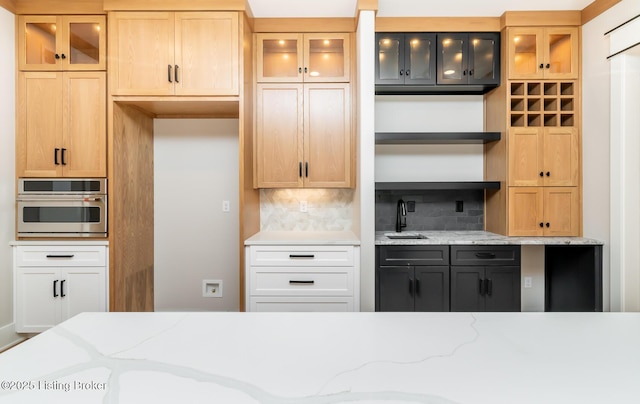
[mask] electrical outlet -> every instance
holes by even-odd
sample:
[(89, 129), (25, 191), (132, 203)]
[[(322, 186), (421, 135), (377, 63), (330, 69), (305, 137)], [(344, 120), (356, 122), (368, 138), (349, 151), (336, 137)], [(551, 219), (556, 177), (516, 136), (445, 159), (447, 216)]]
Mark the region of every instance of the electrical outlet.
[(524, 288), (532, 288), (532, 277), (524, 277)]
[(406, 207), (407, 205), (407, 211), (410, 212), (415, 212), (415, 201), (408, 201)]
[(230, 202), (227, 200), (223, 200), (222, 203), (222, 211), (225, 212), (229, 212), (230, 210)]
[(223, 297), (222, 290), (223, 285), (222, 280), (203, 280), (202, 285), (203, 297)]
[(464, 208), (463, 203), (463, 201), (456, 201), (456, 205), (455, 210), (457, 212), (463, 212)]
[(308, 212), (308, 202), (306, 201), (300, 201), (299, 205), (300, 211), (301, 212), (305, 213)]

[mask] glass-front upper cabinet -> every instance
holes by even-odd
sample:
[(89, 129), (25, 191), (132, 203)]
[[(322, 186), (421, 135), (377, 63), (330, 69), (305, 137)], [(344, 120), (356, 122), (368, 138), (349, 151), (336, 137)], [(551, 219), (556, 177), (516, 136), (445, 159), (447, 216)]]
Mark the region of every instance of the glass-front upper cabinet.
[(436, 82), (435, 34), (413, 33), (376, 33), (376, 59), (375, 63), (376, 73), (375, 85), (433, 84)]
[(67, 70), (106, 70), (106, 16), (20, 16), (19, 21), (19, 36), (18, 45), (19, 69), (27, 71), (34, 70), (54, 71)]
[(508, 28), (508, 79), (576, 79), (578, 75), (578, 29), (574, 27), (562, 27), (544, 28), (519, 27), (515, 28)]
[(438, 60), (437, 65), (437, 84), (463, 84), (500, 85), (500, 39), (498, 33), (476, 33), (470, 34), (458, 33), (438, 34), (437, 43)]
[(311, 34), (269, 34), (256, 34), (257, 48), (257, 82), (348, 82), (350, 78), (350, 47), (349, 34), (343, 33)]

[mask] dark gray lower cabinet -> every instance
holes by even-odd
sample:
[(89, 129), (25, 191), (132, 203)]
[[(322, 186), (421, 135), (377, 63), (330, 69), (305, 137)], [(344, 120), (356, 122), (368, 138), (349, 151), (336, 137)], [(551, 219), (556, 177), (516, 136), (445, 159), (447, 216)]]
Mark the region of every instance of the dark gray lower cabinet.
[(450, 246), (408, 245), (406, 246), (377, 246), (376, 251), (376, 311), (521, 311), (520, 274), (520, 246)]
[(377, 248), (376, 283), (376, 311), (449, 311), (449, 255), (448, 246), (381, 246)]
[(520, 264), (520, 246), (451, 246), (451, 311), (493, 311), (506, 312), (521, 311)]

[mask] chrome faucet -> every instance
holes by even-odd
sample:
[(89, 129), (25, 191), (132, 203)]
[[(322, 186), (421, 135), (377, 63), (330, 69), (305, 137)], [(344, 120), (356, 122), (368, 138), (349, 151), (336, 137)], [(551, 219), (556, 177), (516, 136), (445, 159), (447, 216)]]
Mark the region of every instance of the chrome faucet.
[(403, 228), (407, 226), (406, 221), (406, 206), (405, 202), (401, 199), (399, 199), (397, 203), (397, 207), (396, 228), (396, 232), (401, 232)]

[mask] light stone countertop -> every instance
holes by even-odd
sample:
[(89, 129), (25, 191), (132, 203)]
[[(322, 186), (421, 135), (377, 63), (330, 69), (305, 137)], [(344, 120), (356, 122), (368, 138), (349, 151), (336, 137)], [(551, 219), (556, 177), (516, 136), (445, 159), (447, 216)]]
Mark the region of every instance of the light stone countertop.
[(161, 312), (155, 313), (82, 313), (0, 355), (0, 403), (182, 403), (269, 404), (344, 403), (385, 403), (564, 404), (637, 403), (640, 392), (637, 381), (640, 376), (640, 313), (298, 313)]
[[(451, 245), (455, 244), (466, 245), (601, 245), (605, 243), (593, 239), (578, 237), (510, 237), (484, 231), (406, 231), (399, 233), (391, 231), (377, 231), (375, 241), (375, 245)], [(399, 235), (418, 234), (426, 236), (426, 239), (390, 239), (384, 235)]]
[(54, 240), (49, 239), (47, 240), (20, 240), (12, 241), (8, 244), (11, 246), (108, 246), (109, 242), (103, 239), (97, 240), (93, 239), (79, 240), (76, 239), (72, 240), (62, 240), (58, 239)]
[(360, 240), (353, 232), (349, 231), (262, 231), (245, 240), (245, 245), (278, 245), (282, 244), (293, 245), (360, 245)]

